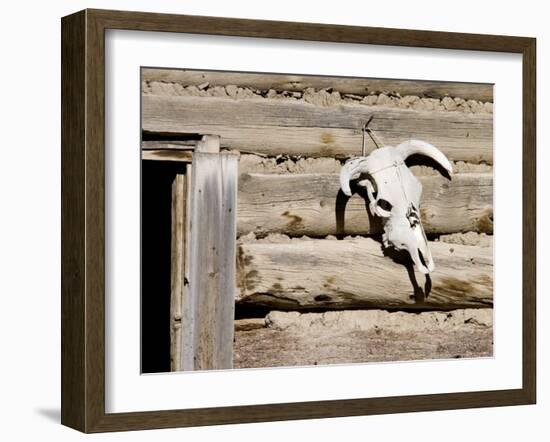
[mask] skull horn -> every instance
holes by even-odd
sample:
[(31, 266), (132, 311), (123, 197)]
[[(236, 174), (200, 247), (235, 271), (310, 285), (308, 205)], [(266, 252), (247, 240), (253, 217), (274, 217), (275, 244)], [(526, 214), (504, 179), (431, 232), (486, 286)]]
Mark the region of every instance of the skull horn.
[(348, 160), (342, 168), (340, 174), (340, 185), (342, 190), (345, 195), (350, 196), (352, 194), (349, 183), (351, 179), (355, 174), (360, 173), (369, 173), (369, 163), (368, 158), (364, 157), (359, 157), (359, 158)]
[(452, 166), (446, 156), (438, 149), (434, 146), (426, 142), (419, 140), (409, 140), (398, 145), (395, 149), (403, 155), (403, 160), (406, 160), (410, 155), (417, 154), (423, 155), (431, 158), (439, 164), (451, 175), (452, 173)]

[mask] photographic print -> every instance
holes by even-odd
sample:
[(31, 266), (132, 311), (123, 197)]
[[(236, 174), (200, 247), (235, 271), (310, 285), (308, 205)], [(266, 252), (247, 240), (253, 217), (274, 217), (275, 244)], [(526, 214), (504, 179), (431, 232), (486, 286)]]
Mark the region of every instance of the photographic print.
[[(87, 9), (62, 18), (61, 171), (61, 423), (86, 433), (336, 417), (532, 404), (536, 402), (536, 39), (524, 37), (259, 20)], [(507, 208), (505, 241), (494, 255), (494, 206)], [(496, 194), (493, 190), (496, 163), (501, 177)]]
[(404, 79), (380, 79), (281, 74), (141, 68), (141, 221), (142, 373), (234, 369), (491, 357), (493, 353), (493, 85)]

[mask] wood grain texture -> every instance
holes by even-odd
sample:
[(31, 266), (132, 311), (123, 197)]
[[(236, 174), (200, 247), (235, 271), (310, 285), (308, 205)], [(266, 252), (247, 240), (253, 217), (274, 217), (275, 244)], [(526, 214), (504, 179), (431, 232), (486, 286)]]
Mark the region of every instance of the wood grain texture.
[[(85, 369), (86, 387), (86, 412), (85, 431), (90, 431), (98, 426), (105, 413), (105, 351), (105, 286), (107, 266), (105, 260), (105, 207), (109, 204), (106, 200), (105, 147), (105, 47), (103, 23), (86, 10), (86, 38), (85, 47), (81, 49), (86, 55), (86, 157), (85, 161), (86, 199), (86, 227), (85, 231), (86, 251), (86, 295), (85, 320), (90, 326), (86, 326), (86, 365)], [(111, 191), (107, 184), (107, 192)], [(93, 65), (96, 69), (89, 68)]]
[(156, 150), (142, 150), (142, 160), (168, 161), (172, 161), (188, 163), (192, 162), (193, 155), (192, 151), (187, 150), (165, 149), (160, 149)]
[[(361, 235), (382, 233), (382, 226), (379, 218), (370, 216), (367, 210), (368, 198), (364, 190), (355, 185), (356, 192), (350, 199), (340, 192), (339, 176), (335, 174), (268, 174), (246, 173), (239, 176), (238, 217), (238, 234), (243, 235), (251, 232), (262, 233), (282, 233), (292, 236)], [(429, 234), (436, 234), (472, 231), (493, 233), (493, 179), (491, 173), (465, 173), (452, 176), (451, 182), (440, 176), (419, 176), (423, 189), (420, 210), (425, 231)]]
[(182, 363), (182, 300), (186, 295), (185, 274), (186, 240), (185, 242), (186, 224), (187, 177), (182, 174), (177, 174), (174, 179), (172, 186), (171, 219), (171, 288), (170, 311), (170, 363), (171, 371), (177, 371), (181, 369)]
[(532, 43), (533, 39), (527, 37), (434, 31), (327, 24), (265, 20), (153, 13), (147, 12), (86, 9), (92, 20), (106, 28), (125, 29), (159, 32), (171, 32), (250, 37), (312, 41), (318, 41), (411, 47), (420, 47), (467, 50), (521, 53)]
[(220, 150), (220, 137), (217, 135), (204, 135), (198, 142), (194, 152), (213, 153), (218, 153)]
[[(243, 243), (238, 246), (238, 301), (272, 308), (289, 310), (335, 308), (420, 309), (445, 309), (493, 306), (493, 264), (492, 247), (486, 248), (431, 242), (430, 246), (436, 266), (429, 283), (425, 282), (424, 277), (419, 272), (415, 278), (414, 273), (404, 264), (384, 255), (380, 243), (371, 239), (357, 238), (342, 240), (295, 240), (285, 243)], [(404, 253), (398, 257), (405, 263), (411, 262)], [(429, 290), (425, 284), (432, 285)]]
[[(373, 116), (369, 126), (385, 144), (396, 144), (411, 138), (423, 139), (433, 144), (444, 152), (450, 160), (493, 163), (492, 143), (492, 114), (469, 114), (457, 112), (435, 112), (375, 107), (362, 105), (318, 106), (309, 103), (278, 100), (236, 100), (228, 98), (144, 95), (142, 99), (142, 126), (145, 131), (163, 133), (213, 133), (221, 136), (222, 147), (274, 155), (278, 154), (347, 157), (361, 153), (363, 125)], [(370, 151), (375, 147), (370, 140), (366, 151)]]
[(181, 302), (181, 325), (180, 332), (181, 336), (180, 347), (180, 358), (178, 370), (182, 370), (186, 369), (190, 370), (194, 370), (196, 323), (196, 310), (190, 288), (189, 283), (191, 279), (190, 272), (191, 248), (190, 245), (192, 237), (191, 230), (192, 221), (193, 185), (193, 164), (186, 164), (185, 183), (185, 188), (186, 192), (185, 201), (185, 230), (184, 235), (185, 239), (183, 275), (184, 290)]
[(182, 323), (182, 327), (190, 327), (193, 331), (193, 359), (183, 358), (182, 370), (227, 369), (232, 367), (232, 347), (234, 328), (234, 311), (236, 210), (238, 163), (238, 155), (227, 153), (214, 153), (194, 152), (191, 197), (191, 221), (189, 243), (190, 249), (189, 296), (192, 307), (191, 322)]
[(196, 148), (197, 142), (196, 140), (169, 140), (171, 141), (163, 140), (142, 140), (141, 147), (145, 154), (149, 150), (153, 151), (170, 149), (191, 152)]
[(62, 82), (61, 100), (62, 104), (61, 153), (61, 349), (62, 356), (61, 363), (62, 390), (61, 395), (61, 420), (63, 424), (82, 431), (86, 423), (86, 406), (87, 402), (85, 373), (87, 356), (85, 343), (86, 327), (85, 317), (86, 297), (85, 277), (86, 255), (85, 236), (86, 210), (85, 187), (86, 111), (85, 82), (86, 78), (85, 63), (85, 55), (82, 50), (85, 42), (85, 12), (80, 12), (62, 19), (62, 64), (61, 68)]
[(142, 72), (142, 81), (157, 81), (178, 83), (184, 86), (208, 83), (211, 86), (220, 86), (233, 85), (264, 90), (273, 89), (279, 91), (303, 91), (308, 88), (322, 89), (331, 88), (342, 93), (362, 95), (367, 95), (373, 93), (398, 93), (402, 96), (410, 95), (439, 98), (447, 96), (484, 101), (493, 101), (493, 87), (489, 84), (430, 81), (419, 81), (387, 79), (320, 76), (308, 75), (277, 74), (242, 72), (228, 72), (179, 69), (164, 69), (144, 68)]
[(536, 403), (537, 391), (537, 356), (536, 347), (537, 309), (536, 304), (537, 258), (537, 242), (536, 238), (537, 222), (536, 215), (537, 211), (536, 160), (537, 156), (536, 141), (537, 126), (536, 115), (536, 39), (529, 39), (523, 51), (523, 142), (522, 151), (524, 160), (522, 165), (523, 181), (523, 261), (522, 282), (523, 292), (522, 323), (523, 337), (523, 387), (528, 403)]
[[(66, 52), (62, 63), (67, 72), (81, 72), (83, 76), (69, 74), (64, 76), (67, 99), (63, 100), (64, 126), (63, 150), (70, 151), (73, 143), (82, 156), (75, 155), (71, 164), (85, 173), (72, 174), (63, 166), (62, 171), (66, 186), (76, 187), (75, 194), (86, 183), (90, 199), (79, 194), (84, 210), (72, 205), (74, 221), (68, 221), (63, 235), (64, 249), (71, 250), (85, 244), (73, 256), (81, 257), (74, 263), (72, 255), (63, 254), (63, 284), (69, 284), (71, 276), (84, 285), (73, 285), (73, 291), (63, 290), (62, 315), (64, 333), (76, 332), (73, 340), (64, 340), (63, 353), (62, 409), (74, 411), (62, 413), (63, 423), (85, 432), (115, 431), (331, 417), (530, 404), (535, 402), (536, 344), (536, 257), (535, 202), (536, 170), (535, 39), (523, 37), (455, 33), (303, 23), (249, 20), (118, 11), (88, 10), (79, 13), (83, 23), (79, 39), (67, 31), (73, 18), (63, 18), (63, 43), (74, 42), (74, 48)], [(288, 403), (121, 413), (105, 413), (105, 376), (104, 231), (104, 191), (105, 121), (104, 117), (105, 103), (105, 51), (104, 38), (106, 29), (121, 29), (160, 32), (174, 32), (317, 41), (324, 41), (519, 53), (523, 55), (524, 136), (523, 141), (524, 169), (523, 352), (523, 385), (519, 388), (505, 390)], [(78, 131), (80, 117), (85, 119), (85, 131)]]

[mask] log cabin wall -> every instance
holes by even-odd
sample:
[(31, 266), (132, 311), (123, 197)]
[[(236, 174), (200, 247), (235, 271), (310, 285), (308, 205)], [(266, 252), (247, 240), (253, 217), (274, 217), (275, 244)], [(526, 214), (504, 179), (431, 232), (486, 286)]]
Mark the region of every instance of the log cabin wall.
[[(387, 354), (364, 355), (357, 361), (443, 357), (491, 355), (492, 351), (493, 261), (493, 97), (491, 85), (476, 84), (231, 73), (181, 70), (143, 69), (142, 74), (142, 99), (143, 159), (189, 162), (191, 139), (198, 134), (219, 134), (222, 150), (240, 152), (237, 206), (237, 274), (236, 307), (238, 312), (262, 312), (262, 317), (236, 320), (235, 366), (289, 365), (330, 362), (328, 355), (303, 359), (291, 352), (284, 353), (286, 342), (279, 343), (285, 356), (278, 362), (246, 333), (271, 333), (268, 340), (302, 330), (300, 339), (307, 348), (313, 341), (305, 339), (302, 325), (316, 315), (342, 314), (343, 329), (354, 309), (369, 309), (388, 315), (414, 311), (439, 319), (437, 311), (463, 318), (456, 347), (445, 342), (435, 350), (426, 343), (417, 353), (384, 350)], [(421, 158), (410, 158), (410, 166), (423, 185), (421, 216), (437, 266), (428, 283), (421, 274), (414, 272), (406, 255), (383, 253), (380, 244), (381, 222), (368, 214), (365, 193), (360, 189), (349, 199), (339, 192), (338, 172), (346, 159), (361, 154), (363, 140), (368, 153), (377, 147), (361, 128), (370, 119), (369, 127), (384, 144), (396, 144), (410, 138), (426, 140), (440, 149), (453, 163), (454, 174), (450, 182)], [(245, 356), (244, 347), (264, 356), (255, 359)], [(372, 319), (353, 319), (360, 329), (368, 329), (364, 322)], [(473, 339), (471, 327), (484, 329)], [(396, 322), (377, 316), (380, 324)], [(468, 350), (466, 341), (473, 340), (475, 348)], [(422, 321), (418, 315), (406, 318)]]

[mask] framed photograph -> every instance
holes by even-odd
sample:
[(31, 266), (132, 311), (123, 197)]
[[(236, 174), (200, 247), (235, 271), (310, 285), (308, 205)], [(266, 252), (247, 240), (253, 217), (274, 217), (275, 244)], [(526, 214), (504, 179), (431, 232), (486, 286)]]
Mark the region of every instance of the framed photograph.
[(536, 401), (536, 173), (535, 38), (96, 10), (87, 10), (62, 18), (62, 423), (84, 433), (529, 404)]

